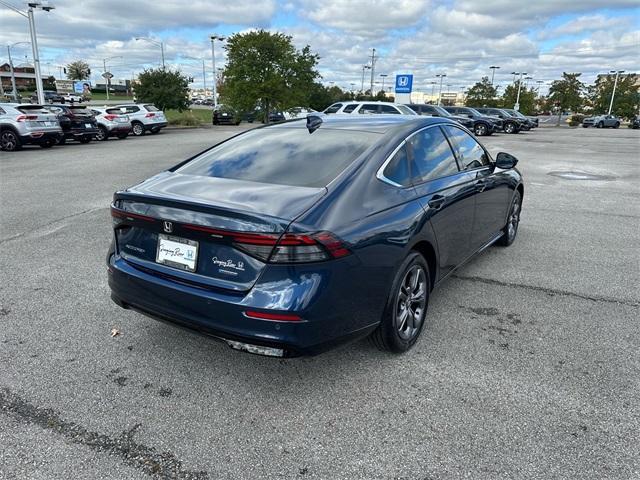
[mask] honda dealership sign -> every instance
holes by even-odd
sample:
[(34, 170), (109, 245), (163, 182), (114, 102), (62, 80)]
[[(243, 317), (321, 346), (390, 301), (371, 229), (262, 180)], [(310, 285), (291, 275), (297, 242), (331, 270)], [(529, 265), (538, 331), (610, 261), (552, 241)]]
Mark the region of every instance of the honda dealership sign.
[(412, 89), (413, 75), (411, 74), (400, 74), (396, 76), (395, 89), (395, 93), (411, 93)]

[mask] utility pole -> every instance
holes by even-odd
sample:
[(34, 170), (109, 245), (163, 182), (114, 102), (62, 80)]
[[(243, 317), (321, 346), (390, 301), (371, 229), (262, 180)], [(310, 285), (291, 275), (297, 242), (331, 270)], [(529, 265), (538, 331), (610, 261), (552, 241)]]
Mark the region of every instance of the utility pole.
[(215, 40), (223, 41), (226, 37), (213, 34), (209, 36), (211, 40), (212, 57), (213, 79), (213, 86), (212, 90), (213, 92), (214, 110), (218, 108), (217, 93), (217, 77), (215, 59), (215, 49), (214, 44)]
[(374, 48), (372, 49), (371, 62), (371, 69), (370, 90), (370, 94), (372, 98), (374, 94), (374, 80), (375, 68), (376, 56), (375, 58), (376, 53), (376, 49)]
[(205, 65), (205, 61), (203, 58), (202, 63), (203, 82), (204, 88), (204, 95), (206, 99), (207, 86), (206, 85), (206, 74)]
[(109, 100), (110, 96), (110, 84), (111, 76), (112, 76), (110, 72), (108, 72), (106, 62), (113, 59), (120, 58), (124, 58), (121, 56), (113, 56), (115, 57), (111, 57), (104, 59), (103, 60), (103, 78), (105, 78), (106, 92), (106, 99)]
[(12, 89), (12, 95), (15, 103), (16, 101), (17, 103), (17, 92), (15, 74), (10, 50), (11, 46), (9, 44), (7, 47), (9, 64), (10, 68), (11, 77)]
[(441, 98), (443, 81), (444, 77), (448, 76), (445, 74), (438, 74), (437, 73), (436, 78), (440, 78), (440, 85), (438, 99), (437, 105), (440, 106), (441, 104)]
[(623, 70), (616, 71), (612, 70), (608, 73), (612, 74), (615, 73), (615, 77), (613, 90), (612, 93), (609, 107), (608, 111), (608, 115), (611, 115), (617, 84), (619, 74), (626, 72)]
[(501, 68), (498, 66), (491, 66), (489, 67), (492, 71), (491, 82), (492, 87), (494, 84), (494, 82), (495, 70)]

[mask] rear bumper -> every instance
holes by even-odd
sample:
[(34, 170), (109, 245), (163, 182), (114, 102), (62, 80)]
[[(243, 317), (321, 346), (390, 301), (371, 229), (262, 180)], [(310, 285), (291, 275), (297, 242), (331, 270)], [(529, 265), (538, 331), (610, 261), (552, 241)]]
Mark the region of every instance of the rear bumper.
[(144, 124), (143, 123), (145, 130), (150, 130), (159, 129), (163, 128), (167, 126), (167, 122), (155, 122), (157, 123), (152, 123)]
[[(130, 308), (153, 318), (203, 333), (221, 340), (281, 349), (284, 357), (319, 354), (337, 345), (366, 336), (377, 327), (381, 312), (372, 315), (372, 304), (365, 299), (359, 303), (357, 292), (352, 292), (354, 258), (335, 261), (331, 272), (321, 267), (314, 271), (307, 267), (296, 273), (293, 268), (285, 267), (266, 271), (249, 292), (233, 293), (188, 285), (141, 269), (112, 253), (108, 260), (109, 284), (113, 301), (124, 308)], [(304, 320), (284, 322), (250, 318), (243, 313), (249, 310), (297, 313)]]
[(64, 136), (61, 131), (48, 131), (42, 132), (34, 131), (27, 135), (21, 135), (20, 140), (21, 144), (40, 144), (45, 143), (51, 140), (57, 141)]

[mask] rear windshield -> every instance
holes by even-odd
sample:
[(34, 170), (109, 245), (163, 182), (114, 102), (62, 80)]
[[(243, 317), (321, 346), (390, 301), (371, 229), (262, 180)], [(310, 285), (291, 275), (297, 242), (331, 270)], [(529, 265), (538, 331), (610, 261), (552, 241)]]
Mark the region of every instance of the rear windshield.
[(75, 114), (85, 115), (89, 115), (93, 113), (88, 109), (85, 107), (76, 107), (72, 106), (68, 108)]
[(23, 113), (35, 113), (33, 112), (40, 113), (48, 114), (50, 113), (47, 109), (42, 106), (38, 105), (23, 105), (14, 108), (19, 111)]
[(381, 137), (378, 133), (348, 130), (338, 130), (320, 127), (311, 134), (306, 128), (268, 128), (253, 130), (232, 139), (204, 153), (177, 170), (177, 173), (202, 176), (216, 177), (283, 185), (310, 187), (322, 187), (328, 184), (363, 152)]
[(152, 104), (148, 104), (143, 106), (148, 110), (146, 111), (152, 112), (156, 112), (160, 110)]

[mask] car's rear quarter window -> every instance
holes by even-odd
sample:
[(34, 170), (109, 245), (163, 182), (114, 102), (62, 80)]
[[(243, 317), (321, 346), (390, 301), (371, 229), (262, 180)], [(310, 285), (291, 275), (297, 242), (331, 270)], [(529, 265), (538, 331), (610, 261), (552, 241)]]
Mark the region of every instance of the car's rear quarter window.
[(360, 155), (380, 138), (379, 133), (324, 128), (321, 127), (310, 134), (306, 128), (272, 128), (258, 129), (236, 137), (204, 153), (177, 170), (177, 173), (204, 176), (227, 178), (265, 183), (309, 187), (322, 187), (327, 185)]

